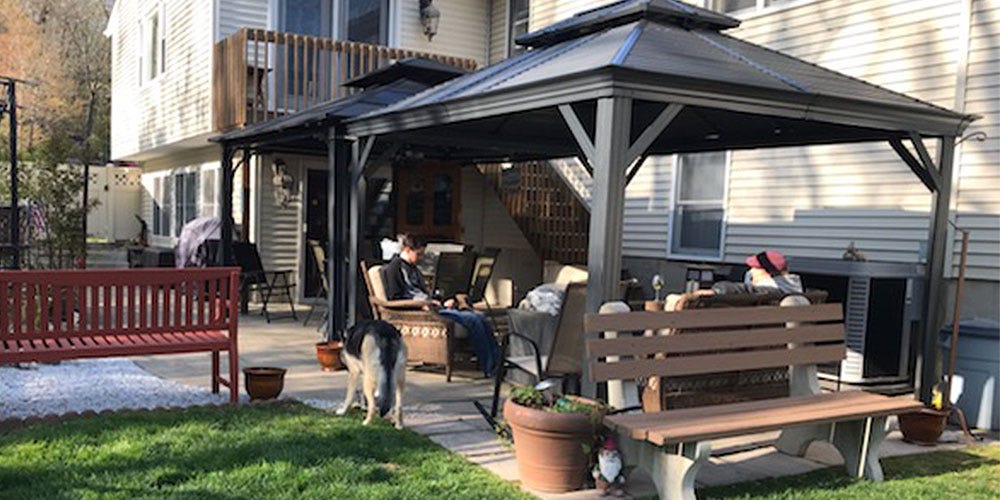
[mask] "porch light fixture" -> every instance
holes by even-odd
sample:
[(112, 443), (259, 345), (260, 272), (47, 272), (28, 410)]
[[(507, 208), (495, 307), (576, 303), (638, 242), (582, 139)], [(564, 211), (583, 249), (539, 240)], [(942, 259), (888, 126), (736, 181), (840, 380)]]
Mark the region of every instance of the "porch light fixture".
[(419, 0), (420, 4), (420, 21), (423, 27), (423, 31), (430, 42), (437, 33), (440, 19), (440, 11), (432, 4), (432, 0)]

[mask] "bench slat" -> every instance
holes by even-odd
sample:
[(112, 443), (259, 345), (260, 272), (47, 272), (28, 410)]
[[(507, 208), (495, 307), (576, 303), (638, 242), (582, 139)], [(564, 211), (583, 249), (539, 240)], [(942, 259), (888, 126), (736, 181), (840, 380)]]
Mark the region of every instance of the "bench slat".
[(835, 303), (790, 307), (769, 306), (746, 308), (727, 308), (711, 309), (711, 314), (706, 314), (704, 309), (685, 310), (672, 312), (638, 311), (625, 313), (599, 314), (592, 313), (585, 315), (584, 323), (586, 333), (656, 330), (661, 329), (688, 329), (734, 327), (778, 324), (786, 322), (816, 322), (839, 321), (843, 319), (842, 305)]
[(665, 352), (678, 353), (760, 347), (791, 343), (806, 343), (843, 341), (844, 337), (842, 324), (821, 324), (819, 325), (806, 325), (789, 328), (784, 327), (685, 333), (644, 337), (623, 337), (611, 339), (596, 339), (587, 341), (588, 358), (612, 356), (643, 356)]
[(820, 424), (917, 411), (924, 405), (908, 396), (897, 398), (865, 393), (866, 397), (851, 400), (851, 405), (835, 400), (828, 400), (822, 395), (816, 396), (817, 400), (813, 403), (788, 408), (763, 410), (754, 414), (732, 414), (714, 417), (706, 417), (697, 422), (683, 421), (648, 432), (647, 440), (655, 444), (664, 444), (712, 439), (769, 431), (810, 424)]
[(611, 363), (590, 361), (590, 379), (596, 383), (611, 380), (631, 380), (651, 376), (660, 376), (665, 377), (747, 370), (772, 367), (816, 364), (842, 360), (846, 354), (844, 343), (839, 344), (802, 347), (793, 349), (783, 348), (740, 352), (733, 352), (652, 359), (629, 359)]

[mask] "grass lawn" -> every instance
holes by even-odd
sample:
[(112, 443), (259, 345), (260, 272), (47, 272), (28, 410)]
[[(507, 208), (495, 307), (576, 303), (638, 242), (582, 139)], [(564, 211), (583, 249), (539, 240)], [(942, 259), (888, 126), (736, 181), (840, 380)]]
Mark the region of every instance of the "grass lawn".
[(413, 432), (395, 430), (385, 421), (367, 428), (361, 426), (360, 416), (338, 417), (298, 404), (283, 404), (177, 410), (108, 415), (40, 425), (0, 434), (0, 499), (115, 498), (286, 498), (445, 499), (530, 498), (513, 486)]
[(699, 490), (699, 499), (798, 499), (821, 500), (848, 499), (964, 499), (1000, 499), (1000, 446), (978, 446), (959, 451), (934, 452), (926, 454), (889, 458), (882, 460), (885, 482), (873, 483), (849, 479), (840, 467), (825, 469), (806, 474)]

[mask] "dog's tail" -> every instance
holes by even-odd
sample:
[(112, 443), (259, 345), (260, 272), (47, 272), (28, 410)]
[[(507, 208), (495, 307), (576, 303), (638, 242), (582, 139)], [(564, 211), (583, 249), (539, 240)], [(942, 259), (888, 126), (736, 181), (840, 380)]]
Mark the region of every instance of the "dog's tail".
[(394, 328), (379, 331), (375, 341), (379, 351), (379, 362), (380, 366), (379, 373), (378, 399), (377, 403), (380, 416), (385, 416), (391, 408), (395, 399), (395, 370), (402, 340), (398, 332)]

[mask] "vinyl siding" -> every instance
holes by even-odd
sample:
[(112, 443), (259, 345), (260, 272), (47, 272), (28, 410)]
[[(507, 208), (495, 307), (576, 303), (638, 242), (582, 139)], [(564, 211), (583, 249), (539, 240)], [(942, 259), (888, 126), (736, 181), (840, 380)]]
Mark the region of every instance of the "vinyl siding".
[(219, 19), (217, 40), (221, 40), (235, 33), (242, 27), (268, 29), (269, 0), (216, 0), (219, 6), (218, 11)]
[(139, 85), (140, 22), (159, 2), (152, 0), (120, 0), (117, 9), (115, 25), (110, 27), (113, 45), (112, 66), (112, 159), (144, 159), (142, 153), (211, 132), (211, 73), (212, 57), (213, 3), (203, 0), (173, 0), (164, 2), (166, 43), (165, 58), (165, 71), (154, 81)]
[(409, 49), (430, 52), (450, 56), (475, 59), (481, 66), (487, 63), (490, 22), (490, 5), (488, 0), (437, 0), (433, 3), (441, 12), (438, 34), (430, 42), (425, 35), (419, 17), (419, 3), (415, 0), (393, 0), (399, 2), (396, 10), (399, 16), (397, 24), (399, 46)]
[[(149, 225), (150, 232), (152, 229), (152, 204), (153, 182), (154, 178), (165, 174), (169, 175), (179, 171), (192, 169), (201, 172), (207, 169), (217, 169), (220, 165), (218, 148), (212, 147), (204, 147), (197, 149), (189, 149), (166, 156), (159, 157), (144, 163), (141, 181), (142, 186), (140, 202), (140, 215)], [(158, 246), (173, 247), (176, 243), (175, 238), (151, 235), (151, 244)], [(199, 195), (198, 204), (198, 209), (200, 213), (204, 206), (204, 202)], [(234, 188), (234, 193), (238, 193), (240, 188)], [(237, 183), (241, 179), (236, 178)]]
[(268, 155), (257, 160), (255, 171), (259, 176), (255, 186), (259, 188), (255, 196), (261, 216), (255, 220), (252, 228), (264, 268), (269, 271), (290, 270), (299, 277), (301, 249), (302, 216), (301, 211), (302, 205), (301, 200), (304, 195), (307, 166), (325, 167), (324, 158), (292, 157), (283, 154), (281, 158), (287, 163), (287, 172), (295, 181), (295, 190), (292, 201), (283, 207), (275, 202), (271, 169), (273, 158)]
[(583, 10), (587, 10), (612, 2), (608, 0), (533, 0), (530, 4), (530, 10), (529, 31), (533, 31), (570, 17)]
[[(930, 195), (885, 143), (735, 151), (731, 165), (724, 260), (737, 261), (765, 246), (796, 256), (840, 258), (851, 241), (872, 260), (915, 262), (925, 257)], [(751, 15), (732, 34), (835, 70), (949, 108), (953, 106), (956, 74), (956, 48), (960, 18), (954, 0), (867, 0), (851, 2), (824, 0)]]
[[(985, 142), (970, 140), (960, 144), (956, 213), (957, 225), (970, 230), (970, 244), (968, 277), (1000, 281), (1000, 2), (985, 0), (972, 0), (969, 47), (966, 63), (967, 77), (964, 98), (964, 111), (984, 117), (973, 124), (966, 133), (985, 132), (988, 136)], [(956, 267), (960, 257), (960, 236), (956, 235), (953, 257)]]
[(507, 42), (509, 18), (509, 0), (491, 0), (490, 5), (491, 12), (490, 15), (489, 64), (495, 63), (504, 59), (507, 57)]

